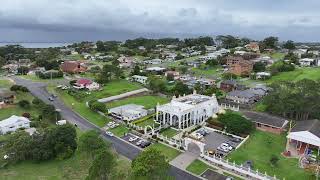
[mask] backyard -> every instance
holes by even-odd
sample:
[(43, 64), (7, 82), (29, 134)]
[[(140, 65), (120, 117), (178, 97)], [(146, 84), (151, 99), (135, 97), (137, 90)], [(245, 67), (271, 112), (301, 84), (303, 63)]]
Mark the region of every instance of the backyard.
[(124, 136), (124, 134), (129, 132), (129, 130), (125, 125), (121, 124), (119, 126), (108, 130), (108, 131), (112, 132), (115, 136), (120, 137)]
[[(298, 167), (298, 159), (291, 159), (283, 157), (281, 154), (284, 151), (286, 143), (286, 139), (285, 135), (278, 135), (260, 131), (256, 130), (258, 131), (253, 132), (248, 141), (238, 149), (228, 156), (230, 162), (234, 161), (238, 164), (243, 163), (248, 160), (254, 161), (253, 162), (254, 169), (257, 169), (261, 172), (267, 172), (267, 174), (271, 176), (276, 175), (277, 178), (282, 179), (284, 178), (289, 180), (300, 179), (307, 179), (311, 178), (311, 174), (308, 173)], [(273, 155), (278, 156), (279, 160), (275, 166), (271, 166), (270, 160)]]
[(219, 76), (219, 71), (222, 70), (221, 67), (209, 67), (205, 66), (205, 67), (196, 68), (192, 68), (191, 71), (195, 76), (204, 77), (202, 76), (207, 77), (212, 77), (216, 76), (215, 77)]
[(142, 96), (134, 96), (119, 100), (116, 100), (109, 103), (107, 103), (107, 108), (111, 108), (123, 105), (130, 104), (135, 104), (142, 105), (147, 109), (154, 108), (157, 104), (159, 102), (161, 104), (167, 103), (168, 101), (168, 99), (164, 97), (149, 95), (146, 95)]
[(138, 120), (132, 122), (132, 123), (141, 127), (149, 126), (153, 127), (153, 124), (156, 128), (157, 126), (158, 128), (159, 124), (155, 123), (154, 118), (154, 114), (150, 115), (149, 115)]

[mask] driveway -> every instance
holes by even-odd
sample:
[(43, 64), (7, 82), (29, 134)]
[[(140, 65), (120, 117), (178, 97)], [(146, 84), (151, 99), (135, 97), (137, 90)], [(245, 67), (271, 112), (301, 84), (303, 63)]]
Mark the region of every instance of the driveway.
[(193, 161), (199, 157), (200, 156), (196, 154), (188, 151), (187, 151), (183, 153), (178, 156), (170, 162), (170, 164), (181, 169), (186, 169)]

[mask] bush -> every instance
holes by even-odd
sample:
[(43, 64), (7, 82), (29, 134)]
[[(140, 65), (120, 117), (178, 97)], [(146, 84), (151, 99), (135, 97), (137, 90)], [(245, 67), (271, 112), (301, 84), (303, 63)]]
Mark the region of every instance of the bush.
[(95, 111), (99, 111), (104, 113), (108, 110), (107, 109), (105, 104), (101, 102), (96, 101), (94, 102), (89, 103), (90, 110), (91, 109)]
[(18, 105), (22, 108), (26, 109), (30, 108), (30, 102), (26, 100), (22, 100), (18, 102)]
[(10, 88), (11, 91), (16, 91), (14, 92), (18, 91), (25, 92), (29, 92), (28, 88), (27, 88), (23, 86), (17, 85), (12, 85)]

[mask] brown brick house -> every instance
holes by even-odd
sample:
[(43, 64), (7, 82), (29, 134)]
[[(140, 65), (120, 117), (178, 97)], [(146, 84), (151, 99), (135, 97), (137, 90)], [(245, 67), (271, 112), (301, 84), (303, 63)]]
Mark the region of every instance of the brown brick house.
[(270, 132), (276, 134), (280, 134), (285, 131), (289, 121), (283, 118), (264, 113), (251, 111), (244, 111), (242, 112), (244, 116), (255, 124), (256, 129), (258, 129), (262, 131)]
[(239, 56), (228, 56), (226, 59), (226, 63), (229, 69), (229, 72), (233, 74), (241, 76), (242, 75), (249, 75), (251, 72), (253, 68), (253, 63), (249, 61), (244, 59), (243, 57)]
[(76, 61), (67, 61), (63, 62), (60, 66), (60, 67), (63, 72), (70, 73), (79, 73), (86, 72), (87, 68), (83, 63)]

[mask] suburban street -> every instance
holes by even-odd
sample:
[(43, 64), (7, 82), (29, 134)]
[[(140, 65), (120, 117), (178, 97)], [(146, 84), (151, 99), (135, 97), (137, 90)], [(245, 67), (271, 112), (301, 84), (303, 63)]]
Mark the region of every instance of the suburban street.
[[(121, 140), (116, 137), (111, 137), (106, 135), (99, 127), (92, 124), (72, 110), (72, 109), (68, 107), (58, 98), (57, 98), (52, 102), (47, 99), (50, 95), (46, 88), (47, 84), (40, 82), (35, 82), (28, 80), (16, 77), (12, 77), (16, 84), (21, 85), (27, 87), (32, 94), (47, 103), (54, 105), (56, 109), (59, 109), (61, 114), (63, 118), (67, 120), (71, 123), (76, 124), (82, 130), (96, 129), (96, 130), (100, 131), (104, 139), (112, 143), (113, 148), (120, 154), (132, 160), (142, 151), (136, 147), (125, 142)], [(171, 165), (169, 174), (173, 176), (178, 180), (194, 180), (199, 178), (185, 171)]]

